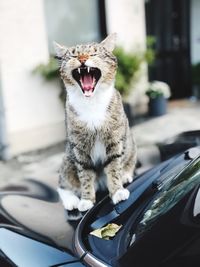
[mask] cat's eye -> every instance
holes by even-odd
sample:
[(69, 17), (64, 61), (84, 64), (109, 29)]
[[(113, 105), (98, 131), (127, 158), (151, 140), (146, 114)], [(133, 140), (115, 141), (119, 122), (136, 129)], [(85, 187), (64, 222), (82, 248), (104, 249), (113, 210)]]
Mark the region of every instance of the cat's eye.
[[(69, 58), (77, 58), (79, 56), (75, 55), (69, 55)], [(97, 53), (89, 55), (92, 57), (92, 56), (96, 56), (98, 54)]]
[(68, 61), (72, 58), (76, 58), (77, 56), (69, 54), (65, 55), (62, 59), (62, 60), (67, 61)]
[[(57, 59), (69, 60), (71, 58), (77, 58), (78, 56), (79, 55), (75, 55), (69, 54), (70, 55), (65, 55), (65, 58), (58, 58), (57, 56)], [(89, 56), (93, 57), (91, 56), (97, 56), (97, 53), (92, 54)]]

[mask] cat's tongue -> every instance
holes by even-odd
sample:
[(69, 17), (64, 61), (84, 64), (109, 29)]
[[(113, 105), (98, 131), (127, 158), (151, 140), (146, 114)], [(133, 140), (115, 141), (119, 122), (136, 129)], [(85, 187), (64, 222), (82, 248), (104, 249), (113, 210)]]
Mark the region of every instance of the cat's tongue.
[(84, 95), (87, 96), (91, 96), (93, 92), (94, 88), (94, 78), (89, 74), (87, 74), (83, 76), (80, 81), (81, 81), (82, 88), (84, 92)]

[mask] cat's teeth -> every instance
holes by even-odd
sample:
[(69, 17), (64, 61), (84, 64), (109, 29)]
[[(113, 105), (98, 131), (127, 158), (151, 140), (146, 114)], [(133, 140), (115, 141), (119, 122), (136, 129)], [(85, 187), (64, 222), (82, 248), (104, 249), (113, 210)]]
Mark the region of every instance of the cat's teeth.
[(81, 72), (80, 68), (79, 67), (78, 69), (79, 75)]
[(87, 67), (88, 74), (90, 71), (90, 67)]

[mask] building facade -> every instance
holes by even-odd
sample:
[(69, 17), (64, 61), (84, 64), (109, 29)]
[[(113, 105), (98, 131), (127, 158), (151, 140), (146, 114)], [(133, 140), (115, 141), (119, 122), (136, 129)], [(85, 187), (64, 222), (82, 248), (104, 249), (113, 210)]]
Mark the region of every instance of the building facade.
[(99, 41), (104, 37), (106, 33), (117, 32), (119, 39), (118, 43), (122, 45), (127, 49), (131, 49), (135, 46), (145, 48), (145, 29), (144, 2), (140, 0), (108, 0), (104, 1), (100, 0), (61, 0), (57, 1), (51, 0), (21, 0), (20, 2), (16, 0), (1, 0), (0, 3), (0, 158), (5, 159), (19, 154), (25, 152), (46, 147), (65, 140), (64, 113), (64, 109), (59, 97), (58, 82), (48, 82), (38, 75), (32, 73), (33, 69), (39, 64), (48, 62), (49, 55), (53, 53), (52, 44), (52, 40), (69, 45), (81, 42)]

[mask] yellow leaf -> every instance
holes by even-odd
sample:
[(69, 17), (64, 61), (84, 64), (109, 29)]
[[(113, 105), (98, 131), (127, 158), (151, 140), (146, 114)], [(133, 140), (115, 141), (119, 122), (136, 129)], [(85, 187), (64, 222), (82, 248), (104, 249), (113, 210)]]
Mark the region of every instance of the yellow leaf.
[(89, 233), (97, 237), (108, 240), (112, 237), (114, 237), (118, 231), (119, 231), (122, 226), (123, 225), (118, 225), (114, 223), (113, 223), (106, 225), (106, 226), (95, 230)]

